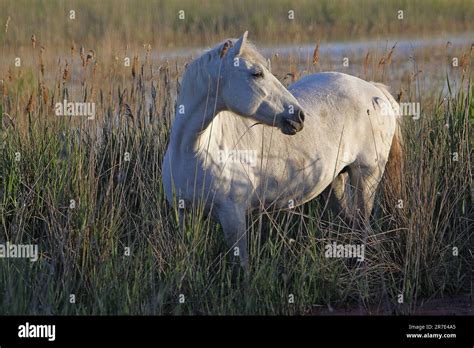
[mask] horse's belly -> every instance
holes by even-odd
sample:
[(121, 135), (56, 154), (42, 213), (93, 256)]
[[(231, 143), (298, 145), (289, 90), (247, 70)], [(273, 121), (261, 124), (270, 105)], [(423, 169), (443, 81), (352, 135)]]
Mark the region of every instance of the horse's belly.
[(322, 175), (322, 171), (315, 168), (311, 170), (306, 170), (294, 176), (284, 176), (268, 175), (260, 177), (257, 182), (251, 183), (255, 189), (251, 200), (250, 209), (257, 209), (261, 207), (281, 209), (291, 208), (305, 203), (313, 199), (323, 192), (326, 187), (333, 181), (327, 176)]

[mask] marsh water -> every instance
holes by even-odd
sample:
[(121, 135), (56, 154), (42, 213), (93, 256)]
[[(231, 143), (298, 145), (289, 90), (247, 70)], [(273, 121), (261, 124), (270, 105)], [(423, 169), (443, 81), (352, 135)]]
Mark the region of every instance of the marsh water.
[[(359, 41), (319, 43), (316, 60), (314, 55), (317, 44), (267, 46), (255, 41), (257, 49), (270, 60), (273, 74), (287, 86), (305, 74), (327, 71), (335, 71), (347, 73), (369, 81), (381, 82), (390, 86), (392, 94), (405, 96), (403, 101), (418, 102), (423, 95), (423, 107), (432, 100), (448, 95), (448, 81), (450, 89), (455, 90), (461, 85), (462, 78), (470, 73), (471, 57), (473, 53), (474, 33), (468, 33), (461, 35), (451, 35), (445, 34), (439, 37), (418, 39), (383, 39)], [(176, 84), (185, 68), (185, 64), (195, 58), (208, 48), (198, 48), (167, 50), (154, 49), (151, 58), (153, 76), (148, 75), (144, 84), (147, 106), (151, 103), (151, 86), (159, 77), (159, 68), (168, 63), (174, 76), (166, 81), (169, 85), (171, 99), (176, 100)], [(80, 79), (83, 74), (80, 66), (72, 67), (75, 71), (72, 78), (67, 82), (68, 94), (71, 99), (81, 100), (83, 94)], [(111, 86), (116, 86), (115, 82), (121, 83), (130, 72), (124, 68), (115, 81), (111, 79)], [(52, 73), (46, 78), (53, 86), (57, 75)], [(117, 105), (113, 114), (119, 113)]]
[[(326, 71), (335, 71), (344, 72), (370, 80), (375, 80), (389, 84), (396, 90), (407, 88), (407, 84), (417, 81), (417, 88), (427, 91), (441, 87), (444, 93), (447, 87), (446, 79), (449, 78), (455, 86), (466, 67), (470, 62), (470, 57), (473, 53), (471, 48), (474, 44), (474, 32), (454, 35), (444, 34), (437, 37), (414, 39), (399, 38), (387, 39), (374, 39), (362, 41), (319, 43), (317, 64), (313, 64), (313, 56), (317, 43), (270, 46), (266, 46), (257, 42), (256, 46), (263, 55), (271, 60), (273, 71), (277, 77), (284, 79), (289, 72), (294, 79), (301, 75), (313, 72)], [(165, 51), (157, 54), (155, 58), (164, 61), (173, 61), (190, 60), (206, 50), (206, 48), (193, 48)], [(393, 48), (392, 55), (388, 56)]]

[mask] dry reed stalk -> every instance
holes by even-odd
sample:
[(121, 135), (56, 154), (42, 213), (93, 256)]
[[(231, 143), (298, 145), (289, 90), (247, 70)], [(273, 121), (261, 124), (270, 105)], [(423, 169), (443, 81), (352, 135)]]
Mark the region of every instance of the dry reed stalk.
[(132, 70), (132, 75), (133, 79), (135, 79), (137, 70), (138, 69), (138, 65), (139, 59), (138, 55), (135, 55), (133, 59)]
[(397, 44), (396, 42), (395, 44), (391, 49), (386, 56), (382, 56), (382, 57), (379, 62), (379, 67), (380, 67), (387, 64), (387, 65), (391, 63), (392, 56), (395, 48)]
[(31, 41), (33, 49), (37, 48), (36, 47), (36, 38), (35, 34), (32, 34), (31, 39)]
[(364, 74), (367, 78), (368, 70), (369, 63), (370, 57), (370, 52), (368, 51), (364, 59), (363, 67), (364, 69)]
[(64, 82), (68, 81), (70, 76), (69, 71), (69, 65), (66, 59), (66, 63), (65, 68), (63, 72), (63, 77), (62, 75), (63, 82)]
[(11, 18), (12, 17), (8, 16), (5, 26), (5, 33), (9, 32), (8, 31), (8, 29)]
[(44, 72), (45, 68), (43, 58), (43, 54), (45, 50), (46, 49), (42, 46), (41, 45), (39, 55), (39, 59), (40, 71), (43, 78), (44, 76)]
[(148, 65), (150, 61), (151, 53), (151, 45), (149, 44), (145, 44), (144, 46), (146, 50), (145, 61), (145, 65)]
[(45, 85), (43, 83), (41, 86), (41, 91), (44, 105), (47, 105), (48, 103), (49, 96), (49, 92)]
[(396, 42), (389, 52), (387, 56), (387, 64), (390, 64), (392, 59), (392, 56), (396, 47), (397, 43)]
[(93, 50), (89, 50), (87, 54), (85, 64), (87, 65), (89, 64), (94, 60), (95, 56), (95, 51)]
[(27, 103), (26, 111), (28, 114), (32, 112), (34, 108), (35, 104), (34, 99), (34, 92), (32, 92), (29, 98), (28, 105)]
[(82, 62), (82, 66), (85, 67), (86, 63), (85, 54), (85, 50), (83, 46), (81, 46), (80, 51), (80, 57)]
[(320, 44), (320, 40), (318, 40), (318, 42), (313, 52), (313, 56), (312, 63), (313, 65), (317, 65), (319, 61), (319, 52)]
[(469, 60), (469, 56), (465, 53), (463, 53), (461, 57), (459, 65), (463, 72), (465, 72), (467, 68), (470, 64), (468, 62)]
[(91, 77), (92, 81), (91, 93), (91, 100), (94, 101), (96, 96), (96, 89), (97, 91), (96, 84), (96, 77), (98, 65), (97, 62), (93, 65)]

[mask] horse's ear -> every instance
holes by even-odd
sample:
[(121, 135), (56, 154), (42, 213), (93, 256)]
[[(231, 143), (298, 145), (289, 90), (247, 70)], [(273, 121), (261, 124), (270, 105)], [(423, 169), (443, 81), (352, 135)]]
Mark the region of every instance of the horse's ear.
[(242, 53), (247, 41), (248, 31), (245, 31), (242, 36), (238, 39), (234, 46), (235, 56), (237, 56), (241, 54)]
[(233, 45), (232, 41), (228, 40), (223, 45), (220, 51), (220, 58), (224, 57), (227, 53), (228, 51)]

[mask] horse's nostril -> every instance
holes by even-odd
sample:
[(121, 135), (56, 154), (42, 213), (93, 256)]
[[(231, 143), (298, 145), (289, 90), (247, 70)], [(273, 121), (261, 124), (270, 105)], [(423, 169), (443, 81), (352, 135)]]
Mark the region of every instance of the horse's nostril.
[(299, 110), (298, 115), (299, 120), (302, 122), (306, 121), (305, 120), (305, 115), (303, 111), (301, 110)]
[(294, 119), (287, 118), (283, 118), (281, 125), (282, 125), (282, 129), (283, 133), (292, 135), (302, 130), (304, 126), (304, 122), (300, 121), (302, 120), (297, 121), (293, 118)]

